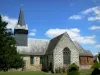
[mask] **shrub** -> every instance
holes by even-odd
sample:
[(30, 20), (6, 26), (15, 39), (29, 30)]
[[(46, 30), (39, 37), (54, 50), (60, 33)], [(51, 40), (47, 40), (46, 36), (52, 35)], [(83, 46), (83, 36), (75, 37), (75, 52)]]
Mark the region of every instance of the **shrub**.
[(99, 68), (100, 68), (100, 63), (96, 62), (92, 65), (91, 69), (92, 67), (92, 69)]
[(91, 68), (94, 69), (91, 74), (92, 75), (93, 75), (96, 74), (94, 75), (100, 74), (100, 68), (99, 70), (100, 66), (100, 62), (95, 62), (92, 66)]
[(70, 71), (72, 72), (68, 72), (67, 75), (79, 75), (81, 74), (77, 71)]
[(96, 68), (92, 71), (91, 75), (100, 75), (100, 69)]
[(71, 70), (72, 68), (77, 70), (78, 72), (79, 68), (74, 62), (73, 64), (71, 64), (68, 68), (68, 70)]
[(79, 67), (74, 63), (72, 64), (68, 67), (67, 74), (68, 75), (80, 75), (79, 71)]

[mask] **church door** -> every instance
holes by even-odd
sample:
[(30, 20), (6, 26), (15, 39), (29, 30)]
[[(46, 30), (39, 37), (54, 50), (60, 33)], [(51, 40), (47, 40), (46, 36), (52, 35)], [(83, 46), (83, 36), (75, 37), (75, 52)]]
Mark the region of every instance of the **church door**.
[(70, 49), (66, 47), (65, 49), (64, 47), (63, 54), (63, 64), (67, 64), (66, 65), (70, 64), (71, 53)]

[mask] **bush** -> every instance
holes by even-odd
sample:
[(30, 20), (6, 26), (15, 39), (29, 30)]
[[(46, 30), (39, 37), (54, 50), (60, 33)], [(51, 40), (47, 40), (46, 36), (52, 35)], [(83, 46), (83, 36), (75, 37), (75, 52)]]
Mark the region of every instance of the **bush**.
[(95, 62), (92, 66), (91, 68), (94, 69), (91, 74), (92, 75), (93, 75), (96, 74), (94, 75), (100, 74), (100, 68), (99, 70), (100, 66), (100, 62)]
[(77, 70), (78, 72), (79, 68), (74, 62), (73, 64), (71, 64), (68, 68), (68, 70), (71, 70), (73, 68)]
[(67, 74), (68, 75), (80, 75), (79, 71), (79, 67), (74, 63), (72, 64), (68, 67)]
[(91, 69), (92, 67), (92, 69), (99, 68), (100, 68), (100, 63), (96, 62), (92, 65)]
[(92, 71), (91, 75), (100, 75), (100, 69), (96, 68)]

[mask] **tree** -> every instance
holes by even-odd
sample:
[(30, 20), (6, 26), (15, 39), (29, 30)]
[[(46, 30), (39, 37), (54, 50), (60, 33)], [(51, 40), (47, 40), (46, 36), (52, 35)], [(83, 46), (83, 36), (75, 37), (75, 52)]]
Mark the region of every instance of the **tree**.
[(17, 52), (16, 47), (16, 43), (15, 39), (12, 34), (12, 30), (11, 29), (7, 29), (7, 27), (6, 29), (7, 23), (2, 21), (2, 17), (0, 15), (0, 70), (7, 71), (8, 69), (15, 68), (19, 68), (23, 66), (23, 61), (20, 56)]
[(100, 63), (100, 51), (98, 54), (98, 59)]

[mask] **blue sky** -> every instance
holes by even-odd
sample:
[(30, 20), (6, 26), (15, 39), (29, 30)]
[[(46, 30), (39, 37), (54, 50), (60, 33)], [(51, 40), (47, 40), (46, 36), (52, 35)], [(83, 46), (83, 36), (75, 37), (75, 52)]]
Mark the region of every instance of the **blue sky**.
[(100, 38), (99, 34), (100, 30), (100, 9), (99, 4), (100, 6), (100, 0), (0, 0), (0, 13), (2, 16), (3, 20), (8, 22), (8, 28), (12, 28), (13, 29), (17, 22), (18, 17), (19, 15), (19, 11), (22, 3), (23, 5), (24, 14), (25, 20), (25, 24), (27, 24), (29, 29), (29, 38), (49, 39), (51, 39), (56, 36), (61, 34), (66, 31), (67, 31), (70, 36), (74, 41), (78, 41), (82, 46), (83, 48), (87, 50), (91, 50), (94, 54), (98, 52), (96, 51), (100, 49)]

